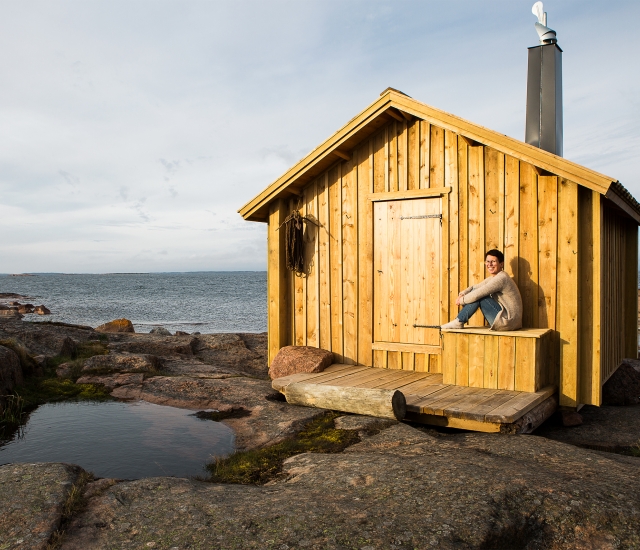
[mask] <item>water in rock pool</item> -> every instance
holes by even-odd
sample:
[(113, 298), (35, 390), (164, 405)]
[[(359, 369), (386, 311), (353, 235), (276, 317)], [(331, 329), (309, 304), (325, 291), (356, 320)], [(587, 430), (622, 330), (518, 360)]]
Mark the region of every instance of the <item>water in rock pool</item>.
[(77, 464), (99, 477), (130, 479), (157, 476), (192, 476), (205, 474), (204, 465), (217, 456), (225, 456), (234, 451), (234, 432), (221, 422), (197, 419), (191, 411), (141, 402), (69, 402), (42, 405), (32, 413), (20, 437), (0, 445), (0, 464), (19, 462), (63, 462)]

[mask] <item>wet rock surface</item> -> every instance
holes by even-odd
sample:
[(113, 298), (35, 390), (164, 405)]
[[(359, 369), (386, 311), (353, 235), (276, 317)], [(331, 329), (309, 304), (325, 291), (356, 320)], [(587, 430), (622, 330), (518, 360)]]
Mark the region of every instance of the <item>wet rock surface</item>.
[(73, 485), (82, 471), (79, 467), (65, 464), (9, 464), (0, 467), (0, 549), (45, 549), (50, 538), (60, 523), (65, 502)]

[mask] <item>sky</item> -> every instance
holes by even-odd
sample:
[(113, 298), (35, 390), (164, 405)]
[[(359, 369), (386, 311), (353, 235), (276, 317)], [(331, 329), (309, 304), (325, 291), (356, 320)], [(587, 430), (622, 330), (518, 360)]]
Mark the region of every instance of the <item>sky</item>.
[[(253, 270), (266, 269), (266, 225), (243, 221), (237, 210), (391, 86), (423, 102), (518, 139), (524, 138), (527, 47), (538, 45), (531, 0), (347, 0), (243, 1), (148, 0), (0, 1), (0, 273), (56, 272), (73, 273)], [(563, 51), (564, 157), (619, 180), (639, 199), (640, 187), (636, 158), (640, 145), (640, 1), (547, 0), (548, 25), (556, 31)]]

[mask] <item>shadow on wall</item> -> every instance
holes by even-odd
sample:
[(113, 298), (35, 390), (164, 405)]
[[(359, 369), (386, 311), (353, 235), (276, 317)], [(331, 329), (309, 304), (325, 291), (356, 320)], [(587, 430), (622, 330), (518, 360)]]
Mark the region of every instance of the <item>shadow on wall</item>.
[(523, 305), (523, 327), (528, 328), (550, 328), (548, 313), (551, 297), (545, 295), (543, 290), (536, 282), (531, 279), (532, 272), (530, 262), (522, 257), (518, 256), (510, 260), (511, 274), (519, 289), (522, 297)]

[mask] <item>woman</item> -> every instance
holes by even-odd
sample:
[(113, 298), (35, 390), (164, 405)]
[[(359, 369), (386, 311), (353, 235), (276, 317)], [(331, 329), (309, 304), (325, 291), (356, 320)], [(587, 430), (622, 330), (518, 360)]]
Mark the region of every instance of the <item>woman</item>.
[(441, 326), (442, 329), (462, 329), (476, 311), (480, 308), (491, 329), (506, 331), (515, 330), (522, 327), (522, 301), (518, 287), (504, 270), (504, 255), (496, 249), (491, 249), (485, 255), (485, 263), (490, 276), (483, 281), (462, 291), (456, 300), (456, 305), (464, 306), (455, 319)]

